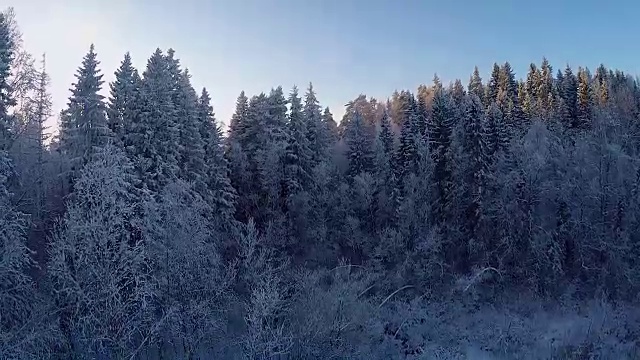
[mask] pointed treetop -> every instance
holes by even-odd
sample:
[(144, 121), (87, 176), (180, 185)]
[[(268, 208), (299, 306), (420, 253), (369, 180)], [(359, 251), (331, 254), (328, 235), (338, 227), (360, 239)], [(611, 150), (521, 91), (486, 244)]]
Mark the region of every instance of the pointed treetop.
[(470, 94), (474, 94), (480, 98), (482, 100), (484, 93), (482, 81), (482, 79), (480, 75), (479, 70), (477, 66), (475, 66), (472, 74), (469, 81), (468, 87), (468, 91)]
[(302, 114), (302, 103), (297, 86), (294, 85), (291, 90), (289, 95), (288, 102), (290, 105), (290, 113), (289, 120), (294, 123), (294, 121), (303, 123)]
[(210, 102), (211, 99), (209, 94), (206, 88), (207, 87), (203, 87), (202, 91), (201, 92), (200, 98), (202, 102), (204, 102), (206, 98), (206, 102)]
[(442, 84), (440, 79), (436, 72), (433, 78), (434, 89), (437, 90), (441, 90), (442, 88)]

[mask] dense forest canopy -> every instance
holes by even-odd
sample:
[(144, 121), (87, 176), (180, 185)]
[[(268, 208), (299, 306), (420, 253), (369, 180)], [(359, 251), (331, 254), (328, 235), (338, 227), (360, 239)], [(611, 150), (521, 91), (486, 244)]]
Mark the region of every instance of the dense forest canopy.
[[(484, 80), (476, 67), (468, 80), (443, 84), (438, 77), (414, 90), (395, 91), (386, 100), (360, 96), (347, 103), (344, 116), (336, 122), (329, 108), (323, 108), (312, 84), (288, 89), (278, 86), (259, 94), (240, 94), (226, 133), (221, 127), (206, 89), (196, 90), (175, 50), (155, 50), (144, 69), (136, 69), (126, 53), (112, 83), (105, 84), (99, 59), (99, 49), (91, 45), (78, 68), (67, 106), (60, 114), (57, 132), (44, 126), (52, 114), (45, 57), (40, 63), (24, 50), (19, 29), (10, 10), (0, 14), (0, 359), (60, 358), (132, 359), (137, 358), (303, 358), (412, 358), (456, 358), (457, 345), (433, 345), (433, 341), (415, 334), (429, 327), (448, 329), (435, 314), (437, 306), (482, 307), (518, 293), (545, 302), (575, 301), (583, 304), (595, 298), (622, 305), (640, 299), (640, 79), (602, 65), (595, 69), (566, 66), (556, 69), (545, 59), (530, 65), (528, 73), (517, 77), (509, 62), (496, 65)], [(509, 357), (530, 345), (496, 341), (490, 331), (484, 338), (486, 348)], [(561, 342), (545, 349), (553, 357), (597, 349)]]

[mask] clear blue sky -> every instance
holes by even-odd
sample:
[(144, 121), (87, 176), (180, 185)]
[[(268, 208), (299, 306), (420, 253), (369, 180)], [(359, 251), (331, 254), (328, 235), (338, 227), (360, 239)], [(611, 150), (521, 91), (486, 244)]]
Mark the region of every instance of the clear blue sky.
[(57, 112), (65, 105), (74, 73), (91, 42), (95, 43), (106, 81), (110, 80), (125, 51), (130, 51), (138, 68), (142, 71), (148, 56), (157, 48), (174, 48), (183, 65), (191, 70), (195, 87), (205, 86), (210, 90), (218, 119), (227, 123), (233, 111), (235, 99), (242, 89), (251, 95), (281, 84), (287, 91), (294, 84), (303, 89), (312, 80), (323, 106), (330, 106), (335, 115), (341, 116), (346, 102), (361, 93), (384, 99), (395, 89), (416, 89), (419, 84), (430, 82), (436, 71), (445, 82), (461, 77), (465, 84), (474, 65), (478, 65), (485, 80), (493, 62), (510, 61), (520, 78), (531, 61), (538, 63), (545, 55), (554, 67), (586, 65), (593, 68), (600, 63), (635, 74), (640, 73), (640, 51), (637, 44), (640, 31), (640, 2), (615, 0), (605, 2), (590, 0), (574, 1), (438, 0), (108, 0), (0, 0), (0, 7), (13, 6), (24, 35), (26, 49), (37, 54), (46, 52), (53, 83), (54, 107)]

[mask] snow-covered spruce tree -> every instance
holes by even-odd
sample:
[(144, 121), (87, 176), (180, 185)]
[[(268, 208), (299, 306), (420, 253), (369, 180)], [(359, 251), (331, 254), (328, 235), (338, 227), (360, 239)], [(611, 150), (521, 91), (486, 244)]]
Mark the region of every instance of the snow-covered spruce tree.
[(214, 115), (213, 109), (210, 103), (211, 99), (206, 89), (203, 89), (197, 103), (197, 119), (199, 123), (200, 130), (200, 134), (204, 147), (204, 166), (206, 173), (205, 179), (210, 193), (210, 198), (208, 202), (212, 207), (213, 215), (223, 222), (227, 222), (231, 220), (234, 213), (237, 194), (236, 190), (232, 187), (229, 175), (229, 167), (222, 142), (223, 137)]
[(178, 132), (177, 155), (179, 169), (177, 176), (184, 181), (193, 183), (193, 189), (199, 192), (201, 196), (207, 197), (206, 172), (204, 161), (204, 145), (200, 133), (200, 125), (197, 115), (197, 107), (198, 95), (191, 84), (190, 75), (187, 69), (181, 70), (180, 60), (176, 58), (174, 49), (169, 49), (165, 57), (169, 82), (170, 101), (173, 106), (174, 124)]
[(144, 72), (141, 86), (142, 104), (140, 125), (136, 133), (140, 135), (136, 148), (136, 156), (141, 172), (143, 182), (150, 191), (158, 192), (168, 183), (177, 177), (180, 169), (179, 165), (180, 153), (179, 143), (180, 131), (173, 99), (175, 80), (171, 76), (167, 57), (163, 54), (161, 50), (157, 49), (147, 62), (147, 66)]
[(463, 236), (467, 239), (464, 247), (470, 249), (471, 253), (463, 251), (467, 256), (477, 257), (480, 250), (484, 251), (483, 244), (482, 224), (484, 207), (483, 201), (486, 196), (488, 178), (491, 165), (489, 141), (484, 113), (480, 99), (474, 95), (467, 97), (463, 122), (464, 129), (462, 147), (462, 162), (458, 171), (462, 181), (464, 212), (462, 227)]
[(436, 75), (434, 82), (434, 96), (432, 108), (432, 114), (430, 126), (431, 130), (429, 139), (431, 154), (434, 160), (434, 184), (436, 184), (436, 194), (433, 205), (434, 207), (432, 215), (434, 216), (437, 223), (442, 225), (449, 220), (453, 181), (452, 176), (452, 154), (451, 147), (453, 128), (453, 114), (451, 110), (451, 104), (449, 96), (444, 90), (439, 80)]
[(158, 196), (145, 204), (145, 218), (144, 227), (150, 274), (157, 283), (154, 307), (159, 333), (157, 345), (161, 353), (173, 358), (177, 356), (193, 357), (198, 356), (198, 351), (209, 348), (219, 341), (223, 324), (223, 315), (227, 307), (233, 303), (228, 297), (233, 273), (227, 269), (221, 257), (222, 238), (218, 236), (212, 224), (209, 220), (212, 209), (197, 192), (191, 189), (189, 184), (180, 179), (165, 186)]
[(363, 118), (357, 110), (351, 115), (349, 117), (345, 131), (345, 141), (348, 148), (347, 152), (349, 161), (348, 173), (350, 177), (354, 177), (364, 172), (368, 172), (372, 170), (372, 155), (373, 146), (367, 126), (364, 122)]
[(547, 122), (551, 120), (554, 99), (553, 95), (553, 85), (554, 81), (553, 74), (553, 70), (549, 62), (546, 58), (543, 58), (540, 69), (540, 77), (537, 85), (536, 96), (540, 102), (540, 106), (541, 114)]
[(563, 115), (562, 122), (567, 129), (573, 127), (577, 120), (577, 93), (578, 83), (577, 78), (573, 73), (571, 66), (567, 65), (562, 76), (562, 79), (559, 85), (560, 89), (559, 94), (563, 101), (564, 108), (562, 112)]
[(130, 54), (127, 52), (119, 67), (115, 73), (115, 79), (110, 85), (110, 95), (107, 110), (108, 125), (114, 137), (114, 144), (121, 146), (129, 153), (134, 154), (131, 148), (135, 142), (132, 135), (139, 120), (140, 112), (140, 84), (141, 80), (137, 70), (133, 66)]
[(260, 150), (264, 149), (270, 138), (268, 131), (267, 119), (269, 108), (267, 94), (261, 93), (251, 97), (248, 104), (246, 120), (242, 126), (243, 130), (238, 132), (234, 139), (239, 142), (245, 152), (250, 159), (255, 159)]
[(243, 148), (244, 139), (249, 119), (248, 118), (249, 103), (244, 91), (238, 97), (236, 104), (236, 109), (231, 119), (224, 147), (225, 157), (229, 167), (229, 178), (232, 186), (236, 191), (238, 195), (235, 212), (236, 218), (241, 221), (247, 221), (250, 216), (251, 206), (250, 198), (248, 197), (250, 186), (250, 180), (249, 164), (246, 152)]
[(208, 170), (206, 167), (204, 145), (200, 130), (200, 120), (198, 119), (197, 106), (198, 97), (190, 82), (190, 76), (186, 70), (179, 74), (177, 88), (174, 102), (176, 107), (180, 130), (180, 164), (181, 170), (179, 175), (184, 180), (188, 182), (192, 182), (194, 189), (200, 193), (205, 199), (209, 197), (209, 193), (207, 181)]
[(531, 119), (540, 117), (541, 108), (540, 101), (537, 96), (541, 75), (540, 70), (534, 63), (530, 63), (528, 74), (524, 84), (524, 96), (521, 96), (522, 106), (527, 117)]
[(476, 95), (481, 101), (483, 103), (485, 92), (481, 77), (477, 66), (475, 66), (472, 74), (470, 78), (467, 90), (469, 94)]
[(270, 95), (260, 94), (252, 98), (249, 104), (249, 114), (245, 141), (243, 147), (248, 157), (251, 180), (251, 185), (248, 194), (253, 209), (250, 213), (255, 220), (257, 225), (260, 229), (272, 221), (279, 222), (284, 221), (283, 211), (284, 199), (282, 191), (284, 179), (284, 158), (287, 142), (286, 121), (287, 101), (283, 96), (281, 86), (271, 90)]
[(466, 95), (466, 91), (460, 79), (455, 79), (454, 82), (449, 85), (449, 89), (448, 90), (451, 95), (452, 100), (456, 107), (461, 107), (463, 102)]
[(311, 157), (311, 164), (315, 166), (327, 157), (328, 153), (327, 151), (331, 144), (330, 136), (323, 123), (321, 108), (318, 101), (312, 84), (310, 83), (305, 95), (303, 113), (307, 131), (307, 135)]
[(416, 142), (423, 138), (418, 126), (417, 109), (415, 99), (411, 93), (403, 91), (398, 98), (399, 104), (398, 115), (403, 116), (400, 139), (400, 143), (396, 157), (397, 173), (398, 178), (402, 181), (411, 173), (415, 173), (417, 155)]
[(239, 95), (236, 101), (236, 105), (234, 114), (232, 116), (229, 124), (229, 128), (226, 140), (227, 140), (227, 151), (230, 146), (230, 142), (237, 142), (239, 143), (243, 141), (246, 132), (246, 128), (248, 124), (248, 118), (249, 100), (243, 90)]
[(62, 113), (60, 119), (60, 148), (70, 161), (71, 171), (68, 178), (72, 184), (82, 168), (99, 148), (105, 145), (111, 136), (106, 120), (104, 97), (100, 93), (103, 84), (102, 75), (98, 67), (100, 63), (97, 59), (97, 55), (92, 44), (89, 51), (85, 56), (76, 76), (77, 81), (73, 84), (72, 93), (66, 109)]
[(150, 163), (152, 134), (148, 125), (144, 120), (143, 113), (145, 103), (141, 89), (142, 81), (138, 72), (132, 65), (130, 55), (127, 53), (115, 73), (115, 80), (110, 85), (111, 91), (107, 108), (108, 124), (114, 136), (113, 144), (123, 148), (132, 163), (138, 188), (143, 188), (143, 180), (146, 176), (146, 172)]
[(504, 115), (508, 130), (511, 132), (517, 131), (518, 133), (522, 133), (528, 124), (525, 121), (525, 115), (522, 108), (521, 101), (518, 96), (518, 84), (515, 77), (515, 74), (509, 62), (507, 62), (500, 68), (500, 90), (497, 103)]
[(381, 120), (380, 129), (376, 138), (374, 153), (376, 189), (375, 212), (377, 219), (376, 224), (378, 228), (383, 228), (387, 226), (393, 225), (400, 196), (399, 184), (395, 174), (393, 162), (395, 154), (395, 144), (388, 113), (385, 111)]
[(329, 137), (329, 143), (332, 147), (338, 140), (339, 136), (338, 127), (329, 108), (327, 106), (324, 110), (322, 117), (322, 121), (327, 132)]
[(592, 118), (593, 102), (591, 84), (591, 79), (586, 69), (579, 68), (577, 76), (576, 112), (576, 122), (573, 127), (579, 129), (590, 128)]
[(284, 156), (284, 198), (286, 211), (289, 222), (288, 226), (293, 236), (297, 238), (299, 242), (305, 242), (305, 234), (309, 228), (307, 212), (310, 210), (309, 197), (313, 181), (311, 175), (313, 168), (313, 157), (308, 136), (309, 132), (301, 100), (298, 94), (298, 90), (295, 86), (291, 92), (288, 101), (290, 105), (287, 138), (287, 143)]
[(417, 100), (416, 114), (417, 128), (422, 139), (426, 140), (428, 136), (427, 131), (429, 120), (429, 108), (426, 101), (425, 97), (418, 97)]
[(289, 98), (289, 102), (291, 106), (289, 114), (287, 143), (285, 155), (285, 189), (287, 197), (294, 196), (298, 193), (306, 189), (311, 181), (309, 172), (311, 168), (312, 154), (310, 148), (310, 144), (307, 136), (308, 132), (307, 126), (308, 124), (305, 120), (300, 97), (298, 95), (298, 91), (295, 86), (291, 92)]
[(497, 63), (493, 63), (492, 72), (487, 85), (485, 88), (485, 100), (487, 104), (498, 101), (498, 96), (500, 88), (500, 76), (501, 74), (500, 67)]
[(143, 196), (132, 186), (135, 182), (131, 164), (122, 150), (109, 144), (95, 154), (92, 160), (81, 171), (65, 215), (51, 242), (48, 275), (52, 285), (55, 300), (60, 310), (60, 326), (67, 340), (68, 356), (75, 358), (96, 357), (103, 356), (130, 357), (153, 336), (155, 327), (150, 324), (152, 310), (150, 306), (154, 298), (154, 286), (149, 271), (140, 204)]
[(504, 120), (504, 115), (496, 104), (491, 104), (487, 110), (486, 117), (486, 129), (488, 140), (488, 151), (493, 157), (503, 155), (508, 149), (510, 140), (507, 126)]
[(286, 142), (287, 136), (286, 137), (287, 115), (287, 106), (288, 102), (284, 95), (283, 88), (279, 86), (274, 89), (272, 89), (268, 97), (267, 106), (267, 113), (266, 124), (270, 140), (271, 140), (277, 143), (282, 143)]

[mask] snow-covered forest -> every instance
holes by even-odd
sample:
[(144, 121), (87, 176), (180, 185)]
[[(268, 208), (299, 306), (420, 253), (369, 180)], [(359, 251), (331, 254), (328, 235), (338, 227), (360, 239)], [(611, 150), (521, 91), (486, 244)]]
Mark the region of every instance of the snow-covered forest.
[[(640, 78), (601, 65), (595, 69), (563, 65), (556, 69), (545, 58), (517, 77), (509, 63), (495, 64), (489, 75), (475, 69), (467, 79), (444, 84), (437, 77), (417, 89), (397, 91), (380, 100), (362, 95), (348, 102), (343, 119), (334, 119), (310, 83), (301, 88), (276, 86), (259, 94), (239, 94), (232, 119), (216, 119), (208, 90), (194, 88), (177, 51), (159, 49), (149, 56), (145, 69), (135, 69), (127, 53), (118, 69), (101, 69), (99, 49), (91, 45), (79, 65), (66, 109), (53, 115), (45, 58), (26, 53), (12, 10), (0, 14), (0, 359), (353, 359), (640, 359)], [(115, 70), (115, 81), (106, 85), (101, 76)], [(44, 126), (51, 117), (59, 119), (56, 130)]]

